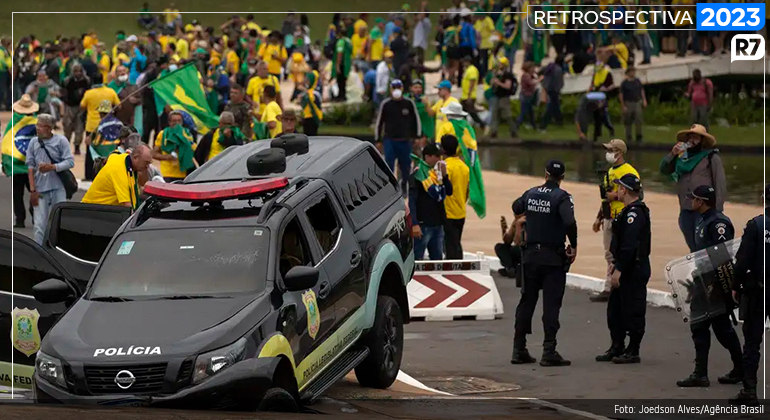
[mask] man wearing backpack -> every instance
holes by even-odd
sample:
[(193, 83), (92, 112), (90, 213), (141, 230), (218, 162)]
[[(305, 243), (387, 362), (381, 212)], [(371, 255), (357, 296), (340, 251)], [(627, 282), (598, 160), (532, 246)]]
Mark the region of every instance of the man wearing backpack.
[(506, 57), (500, 57), (494, 70), (492, 79), (489, 83), (492, 91), (488, 98), (489, 106), (489, 111), (491, 120), (489, 126), (489, 136), (494, 139), (497, 135), (497, 129), (501, 119), (508, 122), (511, 137), (515, 137), (516, 132), (510, 109), (510, 96), (516, 92), (518, 85), (516, 78), (510, 70), (509, 61)]

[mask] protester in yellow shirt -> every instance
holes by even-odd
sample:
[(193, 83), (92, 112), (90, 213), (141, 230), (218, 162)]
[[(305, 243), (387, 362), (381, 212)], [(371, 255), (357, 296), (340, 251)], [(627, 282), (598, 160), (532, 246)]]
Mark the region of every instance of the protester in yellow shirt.
[(108, 82), (110, 78), (109, 76), (111, 69), (110, 63), (111, 63), (110, 57), (105, 51), (105, 46), (103, 42), (98, 42), (95, 46), (96, 55), (95, 53), (96, 63), (99, 71), (102, 75), (102, 79), (104, 83)]
[(423, 97), (423, 102), (425, 103), (427, 112), (431, 117), (435, 117), (435, 131), (437, 134), (436, 141), (439, 141), (438, 133), (442, 123), (448, 121), (445, 115), (440, 110), (452, 102), (459, 102), (457, 99), (451, 96), (452, 83), (447, 80), (443, 80), (437, 85), (439, 100), (431, 106), (426, 97)]
[(359, 15), (359, 19), (356, 20), (354, 24), (354, 33), (359, 33), (361, 29), (362, 28), (366, 29), (368, 26), (366, 19), (368, 18), (368, 14), (366, 13), (362, 13)]
[[(160, 168), (161, 174), (167, 182), (184, 179), (187, 175), (187, 170), (182, 169), (179, 162), (182, 149), (189, 150), (188, 147), (194, 150), (195, 146), (194, 140), (188, 131), (182, 127), (182, 135), (189, 144), (180, 144), (174, 151), (170, 152), (163, 150), (164, 146), (170, 141), (178, 140), (180, 139), (169, 139), (167, 133), (171, 133), (175, 127), (183, 125), (183, 118), (181, 112), (174, 111), (169, 114), (168, 118), (169, 126), (157, 134), (153, 148), (153, 158), (160, 161)], [(189, 161), (193, 160), (192, 152), (189, 154)]]
[(261, 103), (263, 92), (265, 86), (272, 86), (275, 88), (277, 95), (276, 102), (282, 107), (280, 84), (278, 77), (270, 74), (268, 70), (268, 66), (264, 61), (260, 61), (257, 65), (257, 74), (249, 80), (247, 87), (246, 92), (253, 100), (255, 114), (260, 120), (264, 111), (264, 104)]
[(165, 25), (169, 27), (180, 26), (181, 24), (181, 16), (180, 11), (176, 8), (174, 3), (170, 3), (168, 8), (163, 10), (163, 17)]
[(229, 75), (234, 76), (239, 72), (240, 68), (240, 58), (236, 51), (236, 41), (231, 39), (227, 41), (227, 50), (225, 54), (226, 66), (226, 70)]
[(461, 84), (462, 91), (461, 98), (461, 103), (464, 111), (466, 111), (477, 124), (483, 128), (485, 124), (478, 115), (475, 103), (476, 103), (478, 83), (480, 78), (480, 73), (477, 67), (472, 63), (472, 59), (469, 55), (463, 58), (462, 63), (464, 69)]
[(189, 42), (184, 35), (178, 37), (175, 44), (176, 52), (182, 60), (187, 60), (189, 57)]
[(384, 45), (383, 34), (384, 22), (382, 18), (375, 18), (375, 25), (369, 33), (368, 50), (368, 56), (367, 61), (374, 66), (384, 58)]
[(139, 172), (147, 172), (152, 160), (152, 154), (150, 148), (142, 143), (129, 153), (114, 153), (110, 154), (105, 164), (98, 173), (82, 199), (83, 203), (130, 207), (136, 209), (138, 202), (138, 189), (137, 180)]
[(288, 58), (287, 51), (281, 42), (282, 37), (279, 31), (273, 31), (268, 38), (268, 42), (261, 45), (258, 52), (259, 57), (267, 63), (269, 73), (279, 78), (281, 74), (281, 68)]
[(468, 199), (470, 182), (470, 169), (461, 158), (457, 156), (458, 140), (454, 135), (446, 135), (441, 138), (441, 144), (445, 157), (447, 175), (452, 185), (452, 195), (445, 197), (445, 203), (446, 218), (444, 227), (445, 237), (445, 253), (447, 259), (463, 259), (462, 236), (466, 214), (466, 204)]
[(368, 40), (368, 39), (366, 26), (359, 27), (359, 30), (351, 36), (352, 50), (352, 56), (354, 60), (366, 61), (367, 53), (366, 49)]
[(93, 77), (94, 84), (91, 89), (86, 91), (80, 103), (81, 108), (86, 109), (87, 113), (85, 129), (88, 138), (98, 127), (100, 120), (99, 112), (97, 110), (102, 101), (108, 101), (114, 107), (120, 103), (118, 96), (114, 90), (102, 84), (101, 74), (98, 74)]
[(476, 21), (475, 19), (474, 28), (480, 39), (479, 48), (479, 65), (481, 69), (481, 79), (485, 76), (488, 67), (489, 55), (494, 45), (493, 43), (492, 36), (495, 32), (495, 24), (492, 18), (487, 13), (475, 14)]
[(272, 138), (278, 137), (283, 131), (281, 121), (282, 109), (276, 101), (276, 89), (272, 86), (265, 86), (263, 93), (263, 103), (266, 104), (265, 109), (260, 122), (266, 123), (269, 130), (270, 136)]

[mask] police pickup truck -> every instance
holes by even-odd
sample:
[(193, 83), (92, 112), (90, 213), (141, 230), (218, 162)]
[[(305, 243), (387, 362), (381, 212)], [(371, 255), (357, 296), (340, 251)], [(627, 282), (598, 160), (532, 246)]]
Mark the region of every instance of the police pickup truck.
[(34, 361), (33, 392), (37, 401), (46, 402), (294, 409), (316, 398), (353, 368), (360, 385), (384, 389), (392, 384), (399, 370), (403, 346), (403, 324), (409, 320), (406, 286), (414, 271), (410, 218), (395, 178), (372, 145), (354, 139), (293, 135), (228, 148), (177, 184), (147, 183), (143, 191), (150, 197), (131, 215), (116, 207), (63, 203), (53, 209), (44, 247), (6, 233), (0, 236), (0, 253), (7, 252), (10, 240), (16, 243), (15, 290), (6, 292), (10, 270), (3, 269), (3, 300), (15, 296), (13, 314), (4, 314), (3, 321), (10, 323), (12, 345), (17, 365)]

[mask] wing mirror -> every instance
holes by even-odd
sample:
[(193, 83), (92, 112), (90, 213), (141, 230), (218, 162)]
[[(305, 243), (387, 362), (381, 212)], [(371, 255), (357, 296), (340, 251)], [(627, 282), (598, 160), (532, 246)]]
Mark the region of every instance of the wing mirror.
[(51, 278), (37, 284), (32, 287), (32, 292), (35, 299), (41, 303), (50, 304), (64, 302), (72, 298), (72, 291), (68, 285), (63, 281), (55, 278)]
[(319, 272), (317, 268), (304, 266), (295, 266), (288, 271), (284, 279), (284, 285), (288, 291), (300, 291), (312, 288), (316, 285), (319, 277)]

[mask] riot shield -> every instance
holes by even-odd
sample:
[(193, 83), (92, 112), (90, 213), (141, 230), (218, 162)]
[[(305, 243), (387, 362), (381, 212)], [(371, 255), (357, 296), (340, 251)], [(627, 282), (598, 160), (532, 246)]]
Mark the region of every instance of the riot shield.
[(694, 324), (732, 311), (734, 305), (731, 292), (735, 276), (733, 261), (740, 244), (740, 237), (699, 251), (671, 261), (666, 265), (665, 272), (667, 283), (671, 288), (677, 311), (681, 314), (684, 321)]

